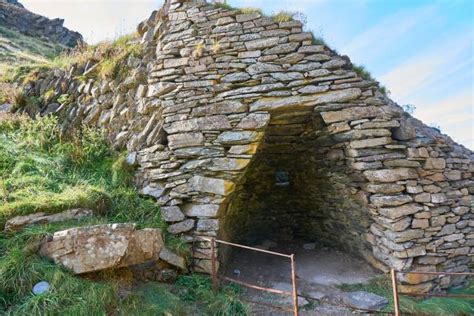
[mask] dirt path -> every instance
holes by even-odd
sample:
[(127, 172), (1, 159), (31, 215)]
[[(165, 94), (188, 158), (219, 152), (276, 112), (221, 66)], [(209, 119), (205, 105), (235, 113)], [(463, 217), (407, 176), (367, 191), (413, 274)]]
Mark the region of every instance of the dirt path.
[[(353, 315), (350, 309), (337, 307), (332, 304), (344, 303), (345, 294), (337, 286), (345, 284), (365, 283), (378, 273), (362, 260), (335, 249), (317, 246), (313, 249), (304, 249), (302, 244), (293, 244), (277, 245), (268, 241), (265, 248), (270, 250), (288, 254), (294, 253), (296, 259), (298, 294), (306, 299), (299, 300), (310, 303), (301, 315)], [(286, 258), (240, 249), (233, 252), (224, 273), (228, 276), (252, 284), (288, 291), (292, 291), (290, 261)], [(291, 298), (251, 290), (247, 292), (247, 297), (253, 300), (287, 307), (291, 306)], [(256, 305), (254, 312), (258, 315), (288, 315), (288, 313), (272, 310), (267, 307), (263, 308)], [(310, 248), (315, 245), (306, 245), (305, 248)], [(316, 300), (312, 303), (312, 297)]]

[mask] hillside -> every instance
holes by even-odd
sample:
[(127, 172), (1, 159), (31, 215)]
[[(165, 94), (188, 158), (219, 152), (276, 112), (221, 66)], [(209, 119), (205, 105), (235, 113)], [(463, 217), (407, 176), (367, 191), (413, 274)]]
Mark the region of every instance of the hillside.
[(60, 44), (55, 43), (39, 38), (25, 35), (13, 29), (9, 29), (3, 26), (0, 26), (0, 76), (5, 76), (9, 72), (13, 71), (16, 67), (28, 65), (43, 64), (47, 63), (60, 54), (66, 47)]
[(44, 64), (50, 62), (62, 52), (83, 42), (82, 37), (79, 33), (71, 31), (61, 25), (65, 22), (60, 19), (56, 19), (52, 20), (42, 16), (33, 13), (28, 10), (17, 1), (9, 0), (0, 0), (0, 77), (5, 76), (18, 66)]

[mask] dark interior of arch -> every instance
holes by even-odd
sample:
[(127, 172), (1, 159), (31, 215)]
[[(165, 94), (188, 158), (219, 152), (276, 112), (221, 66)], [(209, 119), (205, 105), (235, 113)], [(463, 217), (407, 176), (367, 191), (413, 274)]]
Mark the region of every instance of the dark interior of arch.
[(337, 151), (329, 153), (329, 146), (334, 144), (324, 130), (324, 126), (318, 114), (304, 112), (300, 113), (282, 113), (274, 115), (266, 132), (264, 142), (259, 149), (236, 190), (223, 219), (220, 237), (227, 240), (248, 245), (258, 245), (267, 240), (283, 243), (315, 243), (322, 246), (336, 247), (360, 256), (368, 248), (363, 236), (370, 224), (367, 210), (357, 202), (352, 193), (358, 190), (351, 187), (349, 178), (346, 172), (346, 162)]

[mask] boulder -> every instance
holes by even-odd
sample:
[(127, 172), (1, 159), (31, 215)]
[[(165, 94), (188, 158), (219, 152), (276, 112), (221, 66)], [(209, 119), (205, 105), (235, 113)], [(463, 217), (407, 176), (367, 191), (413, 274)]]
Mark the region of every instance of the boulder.
[(163, 246), (163, 242), (161, 230), (148, 228), (140, 230), (136, 230), (135, 224), (129, 223), (124, 224), (108, 224), (74, 228), (56, 232), (51, 236), (47, 237), (43, 242), (40, 249), (40, 254), (69, 269), (75, 274), (87, 273), (112, 268), (124, 267), (158, 259)]
[(86, 209), (71, 209), (60, 213), (48, 215), (44, 213), (36, 213), (24, 216), (19, 216), (9, 219), (6, 223), (4, 229), (5, 232), (9, 232), (18, 231), (22, 230), (24, 227), (36, 224), (43, 224), (63, 221), (75, 219), (77, 220), (86, 217), (91, 217), (93, 213), (92, 210)]

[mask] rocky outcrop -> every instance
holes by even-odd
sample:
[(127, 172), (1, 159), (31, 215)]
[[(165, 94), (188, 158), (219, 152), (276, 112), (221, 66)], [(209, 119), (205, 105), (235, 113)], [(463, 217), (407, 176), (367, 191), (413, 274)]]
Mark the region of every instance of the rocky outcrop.
[(28, 36), (41, 37), (46, 38), (53, 42), (61, 44), (66, 46), (73, 47), (84, 41), (82, 37), (78, 32), (71, 31), (63, 26), (64, 20), (62, 19), (52, 19), (32, 13), (17, 1), (13, 0), (0, 0), (0, 26), (15, 29)]
[(44, 213), (36, 213), (23, 216), (17, 216), (10, 219), (6, 222), (4, 229), (5, 232), (16, 232), (22, 230), (24, 227), (29, 226), (36, 224), (44, 224), (63, 221), (76, 219), (77, 220), (82, 219), (86, 217), (90, 217), (93, 215), (93, 211), (88, 209), (71, 209), (60, 213), (54, 214), (49, 215)]
[[(210, 271), (209, 243), (201, 240), (200, 236), (217, 236), (227, 240), (256, 239), (259, 232), (333, 244), (362, 257), (381, 269), (394, 268), (399, 270), (432, 269), (443, 271), (468, 271), (473, 257), (473, 152), (411, 117), (379, 90), (378, 82), (360, 77), (353, 69), (348, 57), (337, 54), (325, 45), (314, 43), (312, 35), (303, 31), (299, 21), (278, 22), (259, 14), (218, 8), (201, 1), (170, 1), (138, 26), (145, 54), (141, 60), (127, 60), (135, 68), (124, 81), (104, 81), (91, 79), (83, 84), (75, 79), (74, 68), (67, 72), (56, 71), (43, 74), (26, 88), (26, 94), (39, 94), (51, 88), (58, 94), (68, 94), (74, 101), (55, 110), (66, 130), (81, 123), (106, 128), (112, 144), (117, 148), (126, 148), (130, 153), (128, 161), (138, 166), (137, 183), (143, 193), (156, 199), (162, 207), (163, 220), (169, 223), (168, 231), (194, 244), (194, 270)], [(403, 279), (404, 289), (430, 290), (460, 283), (463, 279), (445, 276), (435, 279)], [(40, 110), (49, 113), (46, 106)]]
[(124, 267), (135, 265), (150, 261), (155, 261), (163, 257), (165, 261), (179, 267), (184, 268), (184, 260), (164, 247), (163, 241), (160, 229), (148, 229), (136, 230), (135, 224), (108, 224), (68, 229), (63, 231), (58, 231), (44, 241), (39, 251), (42, 255), (67, 268), (76, 274), (93, 272), (105, 269)]

